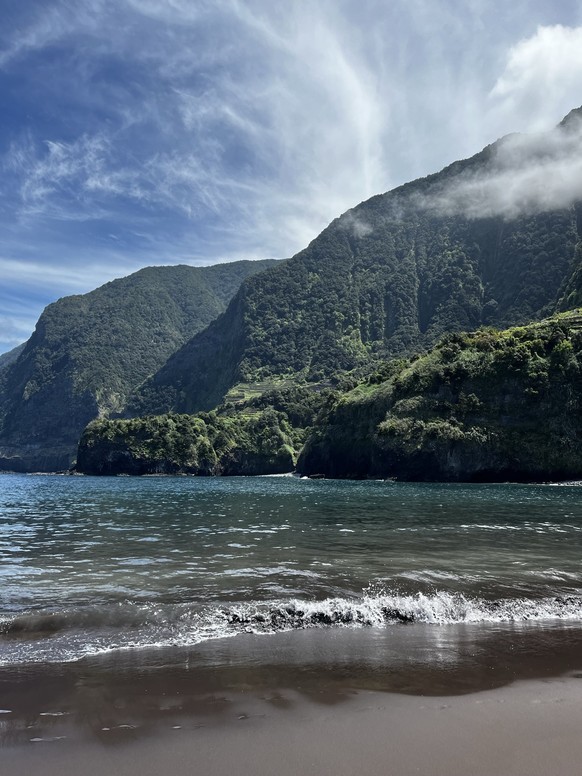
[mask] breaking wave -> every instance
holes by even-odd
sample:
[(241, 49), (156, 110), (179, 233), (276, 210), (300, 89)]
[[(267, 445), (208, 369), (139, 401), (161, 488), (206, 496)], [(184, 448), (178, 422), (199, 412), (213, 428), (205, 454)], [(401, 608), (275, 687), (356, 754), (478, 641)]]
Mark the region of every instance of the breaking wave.
[(358, 598), (329, 598), (318, 602), (295, 599), (243, 603), (225, 606), (197, 607), (190, 604), (121, 604), (64, 609), (59, 611), (22, 613), (0, 620), (0, 665), (30, 662), (62, 662), (121, 649), (176, 646), (187, 647), (212, 639), (229, 637), (240, 633), (265, 634), (312, 628), (345, 627), (384, 627), (414, 623), (431, 624), (537, 622), (552, 620), (582, 620), (582, 596), (557, 596), (538, 599), (512, 598), (489, 600), (446, 592), (406, 595), (383, 593), (366, 593)]

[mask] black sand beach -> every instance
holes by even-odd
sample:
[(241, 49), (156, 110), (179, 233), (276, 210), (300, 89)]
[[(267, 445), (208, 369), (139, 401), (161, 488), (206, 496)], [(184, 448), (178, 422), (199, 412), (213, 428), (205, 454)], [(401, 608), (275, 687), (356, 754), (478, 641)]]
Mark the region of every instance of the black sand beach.
[(367, 775), (527, 776), (580, 774), (582, 705), (582, 491), (579, 487), (390, 485), (383, 483), (304, 482), (290, 478), (244, 478), (235, 481), (123, 478), (110, 482), (88, 478), (61, 479), (56, 477), (2, 477), (0, 496), (3, 564), (0, 591), (0, 776), (131, 776)]
[[(578, 774), (582, 743), (579, 733), (582, 716), (582, 628), (522, 628), (487, 634), (480, 628), (413, 626), (380, 631), (316, 630), (266, 636), (241, 636), (189, 650), (130, 651), (59, 666), (23, 666), (0, 673), (2, 752), (3, 773), (55, 776), (66, 774), (115, 774), (131, 776), (206, 774), (210, 776), (273, 774), (451, 774), (516, 775)], [(407, 640), (409, 662), (395, 659)], [(434, 637), (438, 629), (442, 649), (435, 651)]]

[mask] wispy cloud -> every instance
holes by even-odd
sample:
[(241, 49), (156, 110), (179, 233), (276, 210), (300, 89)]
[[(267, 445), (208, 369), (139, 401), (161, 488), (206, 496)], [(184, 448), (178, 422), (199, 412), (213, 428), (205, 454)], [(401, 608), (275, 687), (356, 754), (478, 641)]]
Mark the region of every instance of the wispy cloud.
[[(17, 283), (22, 287), (38, 288), (47, 286), (68, 293), (84, 292), (100, 283), (104, 282), (104, 274), (103, 269), (97, 262), (80, 264), (76, 269), (55, 265), (51, 266), (41, 261), (36, 262), (30, 261), (24, 262), (12, 259), (0, 258), (0, 273), (6, 286), (13, 285)], [(119, 276), (112, 272), (110, 279)], [(131, 267), (125, 267), (126, 271), (131, 271)]]
[(79, 4), (76, 8), (60, 3), (48, 4), (44, 6), (38, 6), (32, 20), (25, 21), (14, 29), (10, 30), (10, 36), (5, 45), (0, 48), (0, 67), (4, 67), (11, 62), (52, 44), (71, 34), (77, 34), (82, 31), (88, 32), (95, 29), (104, 6), (103, 0), (95, 0), (90, 4)]
[(90, 192), (99, 189), (119, 194), (123, 188), (115, 183), (116, 174), (111, 170), (110, 163), (109, 141), (104, 134), (84, 135), (72, 142), (44, 140), (39, 148), (28, 133), (12, 145), (2, 164), (4, 171), (11, 172), (18, 178), (19, 186), (16, 193), (20, 200), (19, 215), (28, 217), (41, 214), (60, 220), (81, 220), (103, 218), (104, 208), (86, 195)]
[(469, 155), (506, 132), (548, 128), (581, 101), (580, 12), (567, 0), (558, 11), (545, 2), (422, 0), (387, 3), (382, 0), (289, 0), (283, 4), (264, 0), (81, 0), (73, 4), (60, 0), (31, 1), (20, 6), (0, 33), (0, 78), (11, 98), (0, 128), (0, 164), (4, 180), (0, 200), (0, 250), (19, 270), (0, 265), (16, 285), (18, 272), (26, 284), (38, 273), (49, 278), (46, 297), (86, 288), (146, 263), (203, 263), (236, 258), (285, 257), (301, 249), (333, 219), (362, 200)]
[(2, 303), (2, 312), (0, 315), (0, 340), (4, 344), (3, 352), (11, 349), (27, 340), (30, 336), (37, 320), (30, 315), (30, 305), (20, 304), (6, 304), (4, 299), (0, 296)]
[[(146, 65), (171, 74), (170, 83), (154, 82), (156, 92), (166, 87), (163, 99), (167, 124), (160, 132), (160, 97), (149, 95), (137, 108), (141, 118), (135, 123), (116, 115), (114, 126), (105, 126), (67, 142), (50, 137), (32, 144), (28, 136), (13, 146), (4, 165), (19, 173), (20, 215), (46, 215), (64, 220), (104, 216), (120, 197), (142, 206), (164, 208), (185, 215), (200, 232), (209, 228), (220, 239), (216, 219), (224, 220), (223, 244), (215, 251), (241, 251), (243, 239), (250, 239), (250, 254), (287, 255), (297, 251), (337, 214), (359, 200), (391, 186), (388, 157), (381, 141), (388, 125), (389, 99), (381, 94), (374, 59), (350, 43), (355, 31), (337, 4), (325, 2), (318, 4), (291, 3), (283, 10), (264, 3), (245, 4), (233, 1), (195, 7), (184, 2), (130, 4), (138, 24), (143, 16), (163, 23), (164, 44), (142, 50), (123, 40), (125, 57), (141, 69)], [(70, 34), (68, 22), (54, 16), (23, 38), (27, 47), (42, 46), (49, 36)], [(201, 39), (208, 26), (225, 42), (219, 69), (203, 70), (217, 67)], [(151, 152), (124, 153), (134, 133)], [(184, 65), (190, 39), (198, 44)], [(232, 244), (232, 234), (239, 234), (238, 244)]]

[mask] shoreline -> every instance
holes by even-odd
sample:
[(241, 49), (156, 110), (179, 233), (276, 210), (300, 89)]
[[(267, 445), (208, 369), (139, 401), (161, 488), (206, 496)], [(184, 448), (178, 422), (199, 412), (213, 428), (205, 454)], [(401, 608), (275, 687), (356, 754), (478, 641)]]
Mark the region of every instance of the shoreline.
[(72, 744), (107, 739), (146, 740), (174, 727), (218, 726), (229, 730), (251, 707), (256, 718), (270, 718), (275, 708), (293, 713), (313, 707), (348, 708), (353, 700), (371, 693), (374, 697), (421, 699), (447, 698), (456, 705), (458, 699), (498, 691), (512, 693), (514, 688), (532, 681), (541, 687), (547, 683), (569, 681), (578, 688), (576, 677), (582, 677), (582, 624), (576, 623), (489, 625), (455, 625), (408, 624), (384, 628), (354, 629), (347, 628), (309, 629), (262, 635), (245, 634), (203, 642), (194, 647), (172, 647), (116, 650), (66, 663), (22, 663), (0, 668), (0, 745), (27, 750), (32, 739), (52, 739)]
[(487, 485), (500, 486), (508, 485), (525, 486), (557, 486), (582, 487), (582, 479), (516, 479), (510, 480), (492, 479), (478, 480), (470, 479), (448, 480), (423, 480), (401, 479), (394, 477), (380, 477), (372, 475), (365, 477), (331, 477), (315, 474), (303, 474), (295, 470), (281, 473), (249, 474), (218, 474), (202, 475), (189, 472), (158, 473), (154, 472), (139, 474), (122, 472), (102, 474), (88, 473), (75, 470), (45, 471), (21, 471), (0, 469), (0, 475), (36, 476), (41, 477), (51, 476), (68, 477), (77, 477), (101, 479), (122, 478), (147, 479), (151, 478), (162, 479), (188, 478), (193, 479), (239, 479), (247, 477), (252, 478), (293, 478), (298, 480), (344, 482), (384, 482), (393, 484), (416, 485), (479, 486)]

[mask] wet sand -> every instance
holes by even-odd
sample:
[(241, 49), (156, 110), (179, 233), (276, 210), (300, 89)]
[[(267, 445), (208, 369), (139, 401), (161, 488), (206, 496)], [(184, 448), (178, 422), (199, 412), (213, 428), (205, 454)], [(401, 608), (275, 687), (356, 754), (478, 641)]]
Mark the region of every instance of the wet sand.
[(582, 759), (582, 633), (579, 628), (507, 628), (406, 626), (376, 631), (324, 630), (281, 634), (271, 637), (240, 636), (185, 650), (129, 651), (58, 666), (28, 665), (0, 671), (0, 773), (34, 776), (167, 776), (233, 776), (360, 775), (493, 776), (578, 776)]
[(290, 708), (269, 707), (252, 699), (240, 703), (241, 714), (228, 723), (212, 721), (194, 724), (191, 718), (176, 719), (167, 730), (147, 737), (77, 741), (69, 744), (64, 740), (36, 742), (26, 747), (7, 747), (1, 753), (2, 773), (50, 776), (96, 775), (137, 776), (204, 774), (208, 776), (261, 776), (309, 774), (320, 776), (372, 776), (426, 774), (432, 776), (520, 776), (579, 775), (582, 755), (582, 686), (577, 678), (520, 683), (514, 686), (469, 695), (424, 698), (362, 691), (345, 703), (326, 706), (289, 696)]

